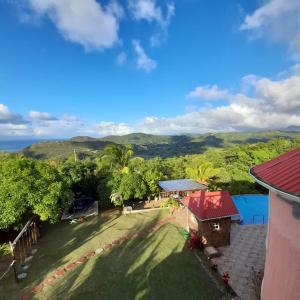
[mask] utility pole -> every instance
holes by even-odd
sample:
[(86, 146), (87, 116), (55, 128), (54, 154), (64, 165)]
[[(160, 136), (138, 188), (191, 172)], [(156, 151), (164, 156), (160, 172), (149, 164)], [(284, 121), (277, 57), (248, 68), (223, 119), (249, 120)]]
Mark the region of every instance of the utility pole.
[(74, 158), (75, 162), (77, 162), (77, 158), (76, 151), (74, 148), (73, 152), (74, 150)]

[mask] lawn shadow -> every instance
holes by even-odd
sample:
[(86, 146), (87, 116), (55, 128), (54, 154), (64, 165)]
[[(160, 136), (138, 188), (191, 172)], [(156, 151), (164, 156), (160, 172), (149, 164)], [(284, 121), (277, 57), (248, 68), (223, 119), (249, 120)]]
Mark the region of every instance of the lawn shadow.
[(36, 247), (38, 251), (31, 263), (28, 272), (28, 277), (17, 285), (22, 293), (41, 283), (48, 276), (58, 268), (73, 261), (76, 258), (71, 254), (76, 251), (78, 252), (76, 259), (90, 250), (90, 241), (106, 230), (110, 230), (116, 224), (116, 220), (121, 216), (118, 210), (109, 210), (104, 212), (103, 212), (98, 216), (87, 218), (85, 222), (76, 224), (71, 224), (67, 221), (64, 221), (58, 224), (50, 225), (45, 224), (41, 231), (42, 234)]
[[(161, 217), (158, 215), (154, 217), (144, 212), (144, 218), (149, 219), (146, 223), (140, 222), (130, 229), (132, 233), (139, 233), (139, 237), (134, 237), (114, 247), (110, 250), (88, 262), (84, 267), (76, 270), (77, 278), (74, 274), (62, 285), (56, 287), (50, 295), (50, 299), (169, 299), (219, 299), (221, 294), (207, 277), (205, 273), (201, 274), (200, 267), (194, 256), (187, 249), (186, 242), (180, 234), (180, 227), (172, 222), (167, 223), (160, 226)], [(81, 281), (75, 280), (80, 277)], [(128, 218), (134, 217), (131, 214)]]
[[(181, 232), (181, 227), (171, 221), (162, 224), (161, 220), (169, 216), (165, 211), (120, 216), (117, 212), (102, 213), (98, 218), (92, 218), (84, 223), (75, 225), (67, 224), (54, 225), (41, 240), (39, 246), (39, 257), (35, 257), (30, 268), (28, 278), (21, 283), (23, 295), (30, 293), (32, 287), (41, 283), (59, 267), (63, 267), (72, 262), (80, 256), (85, 256), (89, 250), (94, 250), (127, 235), (128, 239), (106, 251), (100, 255), (96, 255), (69, 271), (52, 286), (46, 286), (42, 293), (36, 295), (34, 299), (181, 299), (185, 298), (192, 299), (208, 299), (219, 299), (220, 293), (204, 272), (199, 271), (200, 266), (193, 255), (187, 250), (186, 243)], [(137, 233), (136, 237), (131, 235)]]

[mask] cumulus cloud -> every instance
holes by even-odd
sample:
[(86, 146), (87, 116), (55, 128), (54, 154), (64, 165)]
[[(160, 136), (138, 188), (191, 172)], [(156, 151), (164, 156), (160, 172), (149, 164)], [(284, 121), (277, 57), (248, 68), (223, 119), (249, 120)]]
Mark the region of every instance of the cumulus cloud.
[(0, 136), (6, 137), (13, 136), (20, 136), (29, 135), (31, 134), (29, 122), (23, 118), (20, 114), (13, 113), (6, 105), (0, 103)]
[(258, 80), (255, 85), (256, 89), (256, 96), (259, 101), (263, 104), (265, 108), (275, 111), (279, 113), (291, 113), (291, 114), (300, 112), (300, 76), (293, 76), (283, 80), (277, 81), (273, 81), (267, 78), (263, 78)]
[(47, 138), (56, 137), (65, 138), (80, 135), (102, 136), (112, 134), (120, 135), (130, 133), (131, 129), (128, 125), (123, 123), (107, 122), (100, 121), (92, 123), (88, 121), (80, 119), (79, 117), (72, 115), (66, 114), (56, 117), (47, 112), (41, 112), (32, 110), (28, 113), (27, 118), (12, 112), (8, 107), (3, 104), (0, 104), (0, 137), (38, 137)]
[(201, 109), (195, 109), (183, 114), (172, 117), (163, 117), (149, 116), (129, 124), (103, 121), (90, 122), (71, 115), (63, 115), (59, 117), (54, 117), (50, 114), (45, 112), (29, 111), (28, 120), (20, 115), (12, 112), (4, 104), (0, 104), (0, 136), (19, 136), (30, 135), (42, 137), (69, 137), (77, 135), (101, 136), (108, 135), (122, 135), (134, 132), (140, 132), (156, 134), (170, 134), (203, 133), (209, 132), (282, 129), (292, 126), (300, 126), (300, 75), (288, 71), (286, 78), (276, 79), (248, 75), (241, 78), (241, 88), (233, 93), (226, 89), (221, 89), (216, 85), (205, 85), (203, 89), (196, 88), (189, 93), (206, 100), (216, 99), (221, 96), (229, 101), (221, 105), (214, 101), (215, 106), (209, 107), (202, 106)]
[(157, 6), (154, 0), (130, 0), (129, 3), (129, 7), (133, 16), (136, 20), (141, 20), (143, 19), (149, 22), (155, 21), (157, 22), (161, 22), (163, 18), (161, 8)]
[(162, 20), (162, 22), (160, 22), (160, 29), (155, 32), (150, 38), (150, 42), (151, 46), (156, 47), (160, 45), (163, 40), (164, 42), (167, 38), (168, 34), (168, 29), (171, 22), (171, 20), (175, 13), (175, 7), (174, 3), (167, 3), (167, 13), (165, 19)]
[(300, 0), (271, 0), (266, 3), (257, 9), (251, 14), (246, 16), (243, 23), (239, 29), (249, 31), (260, 37), (266, 36), (274, 41), (287, 43), (293, 58), (296, 59), (300, 59), (300, 26), (299, 22), (300, 18)]
[(59, 117), (55, 117), (50, 114), (46, 112), (30, 111), (28, 115), (31, 125), (33, 133), (36, 136), (48, 137), (49, 136), (57, 136), (66, 137), (76, 135), (82, 135), (89, 131), (89, 124), (76, 116), (65, 114)]
[(30, 126), (27, 124), (15, 124), (9, 123), (3, 124), (5, 123), (0, 123), (0, 137), (10, 138), (11, 137), (17, 137), (32, 136), (33, 134), (33, 133)]
[(151, 72), (153, 70), (157, 67), (157, 63), (153, 59), (149, 58), (140, 44), (140, 41), (136, 40), (132, 40), (132, 45), (137, 57), (136, 59), (137, 69), (143, 70), (147, 72)]
[[(205, 108), (174, 117), (168, 118), (147, 117), (138, 124), (142, 132), (166, 134), (171, 133), (175, 134), (190, 133), (199, 133), (223, 131), (239, 131), (250, 130), (273, 129), (282, 129), (293, 125), (300, 126), (300, 76), (294, 75), (281, 80), (273, 80), (266, 78), (260, 78), (254, 75), (242, 77), (242, 86), (245, 84), (251, 86), (251, 92), (248, 96), (244, 91), (240, 91), (235, 94), (229, 94), (227, 90), (220, 90), (215, 86), (214, 90), (210, 88), (200, 89), (200, 93), (194, 95), (210, 100), (221, 97), (228, 98), (229, 104), (210, 108)], [(188, 95), (194, 92), (198, 91), (197, 88)]]
[(187, 98), (198, 98), (206, 100), (225, 99), (229, 98), (231, 96), (230, 95), (229, 91), (225, 89), (221, 89), (216, 85), (211, 85), (213, 86), (207, 85), (203, 86), (197, 86), (194, 90), (189, 93), (188, 92)]
[(167, 2), (165, 10), (166, 10), (165, 15), (163, 12), (161, 7), (156, 4), (155, 0), (129, 0), (129, 8), (134, 19), (138, 21), (140, 20), (144, 20), (150, 23), (155, 23), (159, 26), (157, 30), (150, 38), (150, 42), (152, 46), (158, 46), (162, 41), (166, 39), (168, 32), (168, 28), (171, 22), (171, 20), (175, 13), (175, 6), (173, 2)]
[(19, 114), (18, 114), (11, 112), (9, 108), (3, 104), (0, 104), (0, 124), (11, 124), (18, 125), (25, 124), (28, 122)]
[(97, 133), (97, 135), (123, 135), (131, 133), (131, 129), (128, 124), (123, 123), (107, 122), (103, 121), (96, 123), (93, 127), (93, 131)]
[(109, 2), (107, 6), (103, 7), (100, 3), (95, 0), (26, 0), (31, 10), (35, 13), (42, 16), (47, 16), (54, 24), (66, 40), (82, 45), (87, 50), (101, 50), (112, 47), (119, 39), (118, 34), (119, 24), (119, 20), (123, 15), (123, 8), (115, 1)]
[(30, 111), (28, 115), (30, 120), (35, 121), (53, 121), (58, 119), (54, 117), (50, 114), (46, 112)]

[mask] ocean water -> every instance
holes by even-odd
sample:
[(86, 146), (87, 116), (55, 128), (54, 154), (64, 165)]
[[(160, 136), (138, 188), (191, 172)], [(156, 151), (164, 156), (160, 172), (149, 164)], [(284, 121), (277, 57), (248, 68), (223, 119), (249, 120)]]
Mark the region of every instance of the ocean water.
[(41, 142), (43, 140), (5, 140), (7, 141), (2, 140), (2, 142), (0, 139), (0, 151), (11, 152), (17, 152), (23, 149), (24, 148), (29, 146), (33, 144)]

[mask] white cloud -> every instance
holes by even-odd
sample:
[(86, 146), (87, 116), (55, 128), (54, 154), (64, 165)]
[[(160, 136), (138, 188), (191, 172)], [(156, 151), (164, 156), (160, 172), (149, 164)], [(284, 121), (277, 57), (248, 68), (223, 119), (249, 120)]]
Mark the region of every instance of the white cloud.
[(105, 7), (95, 0), (27, 0), (28, 4), (32, 11), (39, 15), (46, 16), (51, 20), (66, 40), (80, 44), (87, 50), (100, 50), (112, 47), (119, 40), (118, 36), (119, 20), (123, 15), (123, 10), (119, 4), (115, 1), (111, 2)]
[(30, 126), (27, 124), (14, 124), (10, 123), (6, 124), (0, 123), (0, 137), (17, 137), (32, 136), (33, 134), (33, 133)]
[(241, 27), (241, 30), (246, 30), (252, 32), (259, 37), (265, 36), (274, 41), (287, 43), (293, 58), (296, 59), (300, 59), (300, 26), (299, 22), (300, 18), (300, 0), (271, 0), (266, 3), (254, 11), (252, 15), (247, 15)]
[(155, 21), (160, 23), (163, 20), (161, 8), (157, 6), (154, 0), (129, 0), (129, 7), (133, 16), (136, 20), (141, 20), (143, 19), (149, 22)]
[(206, 100), (225, 99), (229, 98), (230, 96), (230, 94), (228, 90), (224, 89), (224, 90), (219, 88), (217, 85), (211, 85), (213, 86), (207, 85), (203, 86), (199, 86), (197, 87), (187, 95), (187, 98), (198, 98)]
[(162, 41), (165, 41), (168, 35), (168, 28), (171, 22), (171, 20), (175, 13), (175, 5), (172, 3), (167, 3), (167, 13), (165, 19), (163, 19), (160, 23), (160, 30), (159, 30), (151, 36), (150, 40), (151, 46), (156, 47), (160, 45)]
[(107, 7), (107, 11), (109, 11), (109, 12), (117, 17), (119, 18), (117, 19), (122, 19), (124, 16), (125, 15), (123, 7), (116, 1), (118, 0), (112, 0), (108, 3)]
[(106, 122), (102, 121), (97, 123), (93, 126), (93, 131), (99, 135), (123, 135), (131, 133), (131, 129), (128, 125), (124, 123)]
[(123, 123), (108, 122), (100, 121), (92, 123), (88, 121), (80, 119), (79, 117), (73, 115), (65, 114), (59, 117), (53, 117), (49, 112), (29, 111), (27, 120), (21, 116), (10, 111), (8, 107), (3, 104), (0, 104), (0, 137), (12, 137), (16, 136), (20, 137), (24, 136), (47, 137), (45, 138), (54, 137), (59, 137), (64, 138), (79, 135), (104, 136), (105, 135), (123, 135), (131, 132), (131, 128), (127, 124)]
[(50, 114), (46, 112), (30, 111), (28, 115), (30, 120), (35, 121), (53, 121), (58, 119), (54, 117)]
[(137, 69), (143, 70), (147, 72), (149, 72), (153, 70), (157, 67), (157, 62), (152, 59), (148, 57), (144, 50), (141, 46), (139, 41), (137, 40), (132, 40), (132, 44), (135, 52), (137, 56)]
[(263, 78), (258, 80), (256, 84), (256, 97), (261, 101), (263, 105), (277, 112), (298, 113), (300, 112), (300, 76), (293, 76), (286, 79), (279, 81), (273, 81), (267, 78)]
[(133, 17), (136, 21), (144, 20), (150, 23), (155, 23), (159, 26), (156, 31), (150, 38), (150, 42), (152, 46), (159, 46), (161, 42), (165, 40), (168, 34), (168, 28), (171, 22), (171, 20), (175, 13), (175, 6), (173, 2), (166, 2), (166, 11), (164, 15), (162, 9), (162, 8), (156, 4), (156, 0), (129, 0), (129, 8)]
[(0, 124), (12, 124), (19, 125), (27, 123), (23, 118), (21, 115), (11, 112), (9, 108), (3, 104), (0, 103)]
[(77, 135), (83, 135), (87, 132), (94, 133), (91, 131), (89, 131), (90, 125), (76, 116), (71, 115), (67, 114), (64, 114), (60, 117), (55, 117), (50, 114), (46, 112), (30, 111), (28, 115), (29, 119), (31, 122), (32, 131), (35, 136), (47, 137), (56, 136), (67, 137)]
[(245, 83), (252, 86), (251, 95), (246, 94), (242, 91), (235, 94), (230, 94), (225, 90), (220, 90), (215, 86), (214, 90), (210, 88), (194, 90), (196, 96), (200, 96), (208, 100), (227, 96), (230, 104), (210, 108), (206, 108), (174, 117), (168, 118), (147, 117), (138, 124), (142, 132), (166, 134), (171, 133), (175, 134), (190, 133), (198, 133), (222, 131), (236, 131), (249, 130), (272, 129), (280, 129), (295, 125), (300, 127), (300, 76), (293, 76), (280, 80), (271, 80), (267, 78), (261, 78), (251, 75), (242, 78), (242, 88)]
[[(156, 134), (174, 134), (197, 133), (224, 131), (283, 129), (292, 126), (300, 126), (300, 76), (288, 72), (285, 78), (274, 80), (253, 75), (248, 75), (241, 78), (241, 89), (234, 93), (229, 93), (227, 89), (221, 90), (215, 85), (210, 85), (200, 92), (201, 97), (210, 100), (221, 96), (228, 99), (228, 104), (206, 107), (196, 108), (180, 115), (172, 117), (165, 117), (149, 116), (131, 123), (121, 123), (101, 121), (90, 122), (71, 115), (63, 115), (59, 117), (53, 117), (50, 113), (31, 111), (28, 115), (28, 120), (20, 115), (11, 112), (7, 106), (0, 104), (0, 136), (26, 136), (30, 135), (42, 137), (69, 137), (77, 135), (101, 136), (108, 135), (122, 135), (134, 132), (142, 132)], [(214, 105), (219, 102), (210, 102)]]
[(30, 126), (29, 122), (24, 119), (20, 114), (13, 113), (6, 105), (0, 103), (0, 137), (21, 136), (29, 135), (33, 133), (30, 130)]
[(121, 66), (122, 65), (126, 62), (127, 58), (127, 56), (125, 52), (122, 52), (118, 54), (117, 57), (117, 64)]

